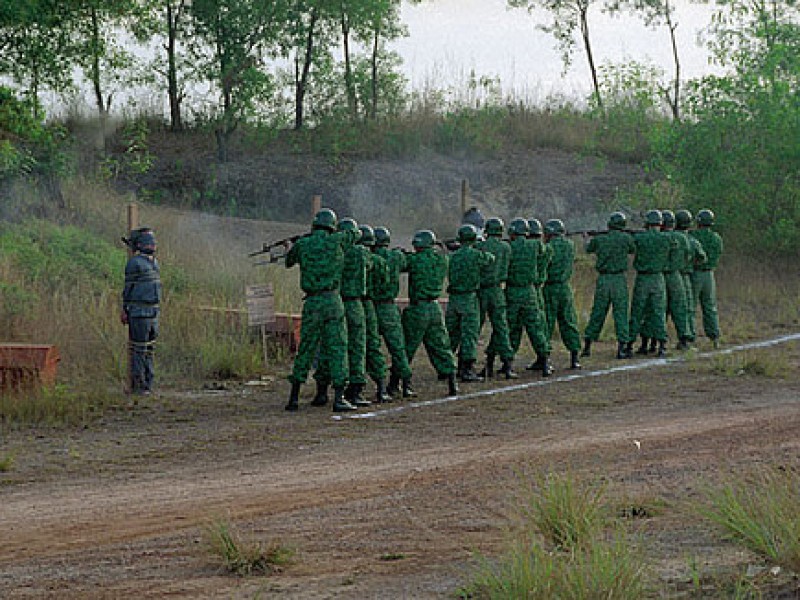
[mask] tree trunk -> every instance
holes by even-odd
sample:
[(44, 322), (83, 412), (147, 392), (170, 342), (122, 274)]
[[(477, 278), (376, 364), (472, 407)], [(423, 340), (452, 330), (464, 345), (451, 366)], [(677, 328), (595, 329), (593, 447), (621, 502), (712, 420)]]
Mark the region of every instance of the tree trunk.
[(100, 30), (97, 12), (95, 8), (90, 8), (91, 26), (91, 34), (92, 38), (91, 47), (91, 77), (95, 100), (98, 111), (100, 126), (100, 133), (102, 147), (105, 151), (108, 111), (110, 106), (110, 99), (106, 100), (102, 89), (100, 59)]
[(298, 131), (303, 128), (304, 114), (304, 100), (307, 89), (308, 80), (311, 66), (313, 60), (314, 42), (314, 32), (318, 16), (317, 8), (312, 10), (306, 42), (302, 71), (298, 74), (297, 60), (295, 70), (296, 87), (295, 96), (295, 125), (294, 129)]
[(353, 78), (349, 44), (349, 35), (350, 27), (344, 12), (341, 17), (341, 23), (345, 69), (344, 78), (345, 76), (345, 86), (349, 112), (354, 120), (357, 118), (357, 104), (356, 93)]
[(378, 65), (379, 51), (380, 29), (380, 25), (378, 24), (375, 29), (372, 52), (371, 63), (372, 70), (371, 75), (372, 96), (371, 101), (371, 113), (370, 117), (374, 120), (377, 119), (378, 107)]
[(674, 121), (680, 121), (680, 82), (681, 66), (679, 58), (676, 36), (677, 23), (674, 23), (672, 19), (672, 10), (668, 0), (665, 1), (665, 17), (670, 36), (673, 58), (675, 67), (672, 93), (668, 100), (672, 113)]
[(588, 4), (580, 9), (580, 22), (581, 32), (588, 61), (594, 88), (594, 93), (598, 105), (601, 109), (603, 105), (597, 73), (590, 41), (588, 21)]
[(178, 6), (177, 10), (173, 10), (172, 1), (167, 1), (167, 43), (165, 47), (167, 55), (168, 68), (167, 72), (168, 94), (170, 110), (170, 127), (172, 131), (181, 131), (183, 128), (181, 110), (181, 96), (178, 84), (177, 76), (176, 55), (176, 44), (178, 32), (178, 25), (182, 3)]

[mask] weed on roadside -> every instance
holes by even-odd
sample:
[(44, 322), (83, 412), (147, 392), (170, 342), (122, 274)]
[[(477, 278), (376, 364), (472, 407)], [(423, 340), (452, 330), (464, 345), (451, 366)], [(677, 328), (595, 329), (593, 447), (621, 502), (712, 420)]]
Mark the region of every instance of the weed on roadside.
[(105, 409), (121, 401), (121, 395), (116, 398), (114, 394), (95, 389), (74, 389), (61, 385), (39, 389), (24, 390), (17, 393), (0, 395), (0, 424), (9, 426), (30, 425), (44, 425), (57, 427), (86, 425), (101, 415)]
[(13, 453), (8, 453), (10, 454), (0, 455), (0, 473), (4, 473), (9, 472), (14, 468), (15, 464), (15, 458)]
[(715, 356), (709, 361), (694, 361), (689, 368), (695, 373), (707, 373), (727, 377), (738, 377), (745, 376), (769, 378), (784, 378), (789, 375), (791, 368), (785, 355), (773, 350), (756, 350)]
[(227, 572), (241, 576), (246, 576), (256, 574), (270, 574), (279, 571), (282, 566), (290, 563), (294, 556), (294, 550), (276, 542), (266, 545), (256, 541), (244, 538), (235, 526), (225, 519), (215, 519), (204, 528), (204, 536), (208, 550), (220, 563)]

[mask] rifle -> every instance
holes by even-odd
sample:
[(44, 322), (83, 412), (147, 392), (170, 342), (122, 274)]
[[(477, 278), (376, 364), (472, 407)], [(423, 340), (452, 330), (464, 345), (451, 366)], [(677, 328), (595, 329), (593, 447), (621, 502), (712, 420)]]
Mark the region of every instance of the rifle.
[(268, 263), (274, 263), (286, 257), (286, 253), (277, 254), (273, 252), (275, 249), (284, 247), (288, 244), (294, 244), (300, 239), (309, 236), (309, 233), (302, 233), (270, 243), (265, 242), (260, 250), (249, 253), (248, 256), (253, 257), (263, 254), (270, 254)]

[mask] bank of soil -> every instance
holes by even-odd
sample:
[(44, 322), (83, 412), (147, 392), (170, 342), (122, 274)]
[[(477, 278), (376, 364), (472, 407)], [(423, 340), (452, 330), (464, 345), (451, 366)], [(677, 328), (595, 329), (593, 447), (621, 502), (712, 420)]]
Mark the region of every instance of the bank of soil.
[[(222, 389), (171, 389), (133, 405), (120, 398), (120, 407), (86, 429), (63, 431), (40, 429), (3, 431), (0, 454), (14, 454), (14, 469), (0, 475), (0, 596), (7, 598), (117, 598), (121, 597), (238, 598), (449, 598), (466, 582), (477, 553), (494, 555), (501, 550), (523, 476), (553, 470), (606, 485), (615, 511), (642, 517), (629, 520), (646, 556), (656, 596), (681, 597), (691, 588), (693, 562), (706, 583), (765, 563), (720, 537), (689, 508), (703, 489), (730, 474), (774, 467), (800, 468), (800, 343), (747, 353), (757, 361), (781, 361), (781, 377), (755, 376), (720, 367), (720, 359), (700, 358), (667, 366), (553, 383), (492, 396), (439, 403), (401, 403), (404, 409), (368, 419), (333, 419), (329, 408), (309, 408), (311, 386), (306, 385), (300, 413), (283, 411), (288, 384), (281, 380), (229, 385)], [(225, 574), (204, 547), (203, 526), (215, 517), (227, 520), (250, 539), (292, 546), (296, 551), (294, 562), (271, 576), (241, 578)], [(420, 401), (441, 398), (445, 389), (418, 357)], [(611, 344), (601, 343), (585, 367), (615, 366)], [(783, 572), (774, 582), (788, 598), (797, 593), (797, 581)], [(468, 390), (487, 389), (502, 383), (471, 385)], [(563, 368), (567, 357), (559, 350), (555, 364)], [(522, 382), (539, 378), (525, 371)]]

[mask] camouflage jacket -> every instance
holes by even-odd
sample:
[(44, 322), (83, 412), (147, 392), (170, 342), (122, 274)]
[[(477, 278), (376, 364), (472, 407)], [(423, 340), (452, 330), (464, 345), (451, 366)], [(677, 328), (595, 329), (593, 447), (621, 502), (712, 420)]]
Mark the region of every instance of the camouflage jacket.
[(706, 262), (700, 265), (696, 265), (697, 270), (712, 270), (717, 268), (723, 249), (723, 242), (721, 236), (710, 228), (700, 228), (689, 233), (700, 242), (707, 258)]
[(449, 263), (449, 284), (447, 290), (449, 294), (463, 294), (477, 291), (481, 284), (481, 273), (484, 267), (494, 264), (495, 258), (493, 254), (478, 249), (469, 243), (463, 245), (451, 255)]
[(530, 240), (523, 237), (516, 237), (510, 241), (511, 254), (508, 272), (507, 286), (514, 287), (523, 287), (533, 285), (537, 278), (537, 272), (541, 249), (540, 244), (535, 240)]
[(374, 255), (383, 259), (386, 265), (386, 277), (384, 281), (380, 282), (374, 282), (372, 291), (370, 295), (375, 301), (387, 301), (394, 300), (399, 295), (400, 287), (400, 274), (408, 270), (408, 260), (406, 254), (399, 250), (382, 246), (375, 248)]
[(628, 256), (636, 251), (633, 238), (630, 234), (617, 230), (611, 230), (608, 234), (595, 236), (590, 239), (586, 247), (586, 252), (596, 254), (595, 269), (602, 274), (613, 274), (625, 272), (628, 268)]
[(490, 236), (485, 240), (476, 245), (477, 249), (487, 252), (493, 255), (496, 260), (483, 266), (481, 270), (481, 278), (480, 285), (485, 288), (498, 286), (504, 283), (508, 276), (508, 268), (510, 260), (511, 249), (508, 242), (504, 241), (497, 236)]
[(572, 278), (575, 255), (575, 249), (572, 241), (563, 236), (555, 236), (549, 240), (548, 245), (551, 249), (553, 253), (552, 260), (548, 269), (547, 278), (547, 283), (562, 283), (567, 282)]
[(448, 269), (448, 257), (430, 248), (407, 255), (409, 279), (409, 297), (412, 302), (435, 300), (441, 296), (443, 292)]
[(636, 254), (634, 262), (634, 268), (638, 273), (647, 274), (663, 273), (667, 269), (667, 265), (671, 249), (677, 246), (676, 241), (661, 231), (654, 229), (649, 229), (643, 232), (638, 233), (634, 236), (634, 240), (636, 247)]
[(320, 229), (315, 229), (307, 236), (297, 240), (287, 254), (285, 262), (287, 269), (298, 264), (301, 270), (301, 289), (308, 294), (313, 294), (325, 291), (334, 291), (339, 289), (341, 281), (345, 251), (354, 243), (358, 236), (358, 232), (354, 231), (330, 232)]

